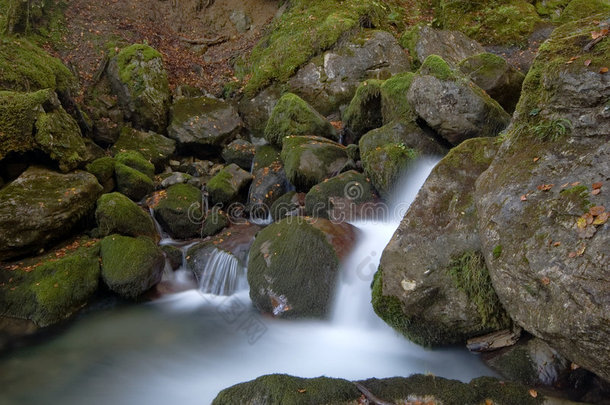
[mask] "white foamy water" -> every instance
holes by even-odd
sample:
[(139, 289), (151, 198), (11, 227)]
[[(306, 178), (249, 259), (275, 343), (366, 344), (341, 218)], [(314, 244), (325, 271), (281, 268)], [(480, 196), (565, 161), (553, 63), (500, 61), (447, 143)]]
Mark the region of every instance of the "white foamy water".
[(392, 205), (404, 210), (388, 222), (354, 223), (361, 229), (363, 236), (351, 257), (344, 263), (331, 319), (327, 321), (286, 321), (261, 316), (252, 307), (247, 289), (228, 296), (206, 294), (193, 290), (169, 296), (150, 304), (126, 307), (88, 315), (61, 334), (40, 345), (22, 349), (0, 358), (0, 403), (7, 404), (140, 404), (209, 404), (221, 389), (268, 373), (285, 373), (305, 377), (329, 376), (355, 380), (376, 377), (407, 376), (414, 373), (427, 373), (467, 381), (477, 376), (492, 374), (475, 356), (460, 348), (428, 350), (407, 341), (374, 315), (370, 302), (370, 284), (382, 252), (404, 214), (406, 203), (410, 203), (434, 164), (435, 160), (424, 160), (415, 165), (405, 180), (406, 186)]

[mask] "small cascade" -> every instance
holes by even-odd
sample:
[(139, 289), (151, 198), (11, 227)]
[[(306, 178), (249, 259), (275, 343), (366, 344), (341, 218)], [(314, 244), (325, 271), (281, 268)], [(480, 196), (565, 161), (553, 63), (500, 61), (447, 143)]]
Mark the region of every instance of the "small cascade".
[(214, 248), (209, 257), (200, 276), (199, 285), (199, 290), (203, 293), (228, 296), (233, 294), (240, 289), (247, 288), (247, 283), (245, 277), (246, 269), (234, 255), (220, 249)]
[(154, 214), (154, 209), (151, 207), (149, 207), (149, 212), (154, 224), (157, 231), (161, 238), (161, 245), (164, 241), (168, 240), (171, 241), (168, 234), (165, 232), (157, 220)]

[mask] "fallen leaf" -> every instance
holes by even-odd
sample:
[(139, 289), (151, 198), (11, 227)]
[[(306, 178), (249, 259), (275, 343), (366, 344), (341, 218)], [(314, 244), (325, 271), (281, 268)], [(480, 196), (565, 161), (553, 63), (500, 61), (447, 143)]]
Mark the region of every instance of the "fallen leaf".
[(297, 391), (300, 393), (305, 393), (306, 391), (306, 389), (298, 389)]
[(609, 71), (608, 67), (602, 67), (601, 69), (600, 67), (599, 73), (604, 74), (608, 72)]
[(565, 188), (568, 187), (569, 183), (570, 182), (566, 183), (562, 185), (561, 184), (561, 188)]
[(597, 182), (592, 184), (592, 188), (595, 190), (596, 189), (601, 189), (603, 184), (602, 182)]
[(580, 368), (580, 366), (579, 365), (575, 363), (571, 363), (570, 368), (572, 370), (576, 370)]
[(537, 162), (540, 158), (538, 157), (534, 157), (533, 160), (533, 162)]
[(529, 392), (530, 396), (533, 396), (531, 397), (536, 398), (538, 395), (537, 391), (533, 389), (530, 389)]
[(526, 196), (525, 194), (521, 196), (520, 199), (522, 201), (527, 201), (527, 194)]
[(570, 252), (568, 256), (571, 258), (573, 258), (577, 256), (577, 253), (575, 252)]
[(577, 256), (582, 256), (584, 253), (586, 249), (586, 245), (582, 245), (580, 249), (576, 252)]
[[(605, 207), (603, 206), (595, 206), (590, 208), (589, 213), (590, 214), (595, 217), (605, 212)], [(591, 222), (593, 222), (592, 220)]]
[(597, 216), (594, 220), (592, 224), (598, 226), (596, 225), (601, 225), (607, 222), (608, 219), (610, 215), (608, 212), (603, 212), (603, 213)]
[(550, 279), (547, 277), (543, 277), (541, 280), (542, 284), (544, 285), (548, 285), (550, 283)]
[(607, 28), (604, 28), (599, 31), (595, 31), (591, 33), (591, 35), (592, 39), (596, 39), (603, 36), (607, 36), (609, 31)]
[(537, 189), (541, 191), (548, 191), (554, 187), (554, 184), (545, 184), (537, 186)]
[(584, 61), (584, 65), (586, 66), (589, 66), (590, 65), (592, 61), (589, 59), (588, 59)]
[(577, 223), (576, 224), (579, 229), (585, 229), (587, 225), (586, 217), (585, 219), (584, 216), (582, 216), (577, 219)]
[(571, 186), (577, 186), (582, 182), (578, 181), (576, 182), (571, 183)]
[(561, 245), (561, 242), (557, 241), (559, 242), (556, 242), (552, 245), (555, 247), (557, 247)]
[(601, 189), (595, 189), (590, 193), (595, 196), (596, 195), (600, 194), (601, 193)]

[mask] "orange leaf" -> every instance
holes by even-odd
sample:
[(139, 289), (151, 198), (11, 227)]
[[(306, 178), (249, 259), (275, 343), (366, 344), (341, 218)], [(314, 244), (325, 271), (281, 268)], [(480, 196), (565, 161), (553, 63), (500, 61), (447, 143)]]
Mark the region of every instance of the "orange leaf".
[(541, 280), (542, 284), (544, 285), (548, 285), (550, 283), (550, 279), (547, 277), (543, 277)]
[(520, 199), (522, 201), (527, 201), (527, 194), (526, 196), (525, 194), (521, 196)]
[(584, 64), (585, 66), (589, 66), (590, 65), (592, 61), (590, 59), (586, 59), (588, 60), (585, 60)]
[(531, 397), (536, 398), (538, 395), (537, 391), (533, 389), (530, 389), (529, 392), (530, 396), (533, 396)]
[(534, 157), (533, 160), (533, 162), (537, 162), (540, 158), (538, 157)]
[(541, 191), (549, 191), (555, 185), (553, 184), (545, 184), (537, 186), (537, 189)]
[(603, 206), (595, 206), (590, 208), (589, 213), (593, 216), (597, 216), (601, 214), (605, 211), (605, 207)]
[(610, 215), (608, 212), (603, 212), (602, 214), (598, 215), (595, 219), (592, 224), (595, 225), (601, 225), (607, 222), (608, 219)]
[(561, 245), (561, 242), (557, 241), (559, 242), (556, 242), (552, 245), (555, 247), (557, 247)]
[(305, 393), (306, 391), (306, 389), (298, 389), (297, 391), (300, 393)]
[(602, 69), (601, 67), (599, 71), (602, 75), (603, 74), (607, 73), (609, 69), (607, 68), (609, 67), (602, 67)]
[(600, 194), (601, 193), (601, 189), (594, 189), (591, 194), (595, 196), (596, 195)]
[(597, 183), (593, 183), (592, 188), (595, 189), (600, 189), (602, 187), (603, 183), (601, 182), (595, 182)]

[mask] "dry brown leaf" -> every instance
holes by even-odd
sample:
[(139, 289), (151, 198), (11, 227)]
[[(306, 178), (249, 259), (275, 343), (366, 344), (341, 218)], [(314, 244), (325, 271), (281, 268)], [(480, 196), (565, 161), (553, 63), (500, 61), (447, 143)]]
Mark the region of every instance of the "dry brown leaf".
[(542, 284), (545, 285), (551, 284), (550, 283), (550, 279), (547, 277), (543, 277), (541, 280)]
[(556, 242), (552, 245), (555, 247), (557, 247), (561, 245), (561, 242), (557, 241), (559, 242)]
[(602, 225), (607, 222), (608, 219), (610, 215), (608, 212), (603, 212), (595, 218), (592, 224), (597, 226), (598, 225)]
[(300, 393), (305, 393), (306, 391), (306, 389), (298, 389), (297, 391)]
[[(589, 214), (594, 217), (599, 215), (606, 211), (604, 206), (593, 206), (595, 207), (591, 207), (589, 211)], [(591, 222), (593, 222), (592, 220)]]
[(527, 194), (526, 196), (525, 194), (521, 196), (520, 199), (522, 201), (527, 201)]
[(603, 183), (601, 182), (597, 182), (592, 184), (592, 188), (595, 190), (596, 189), (601, 189), (603, 185)]
[(536, 398), (538, 395), (537, 391), (533, 389), (530, 389), (529, 392), (530, 396), (533, 396), (531, 397)]
[(589, 66), (590, 65), (592, 61), (589, 59), (588, 59), (584, 61), (584, 65), (586, 66)]
[(599, 73), (604, 74), (608, 72), (609, 71), (608, 67), (602, 67), (601, 69), (600, 67)]
[(601, 189), (595, 189), (590, 193), (595, 196), (596, 195), (600, 194), (601, 193)]

